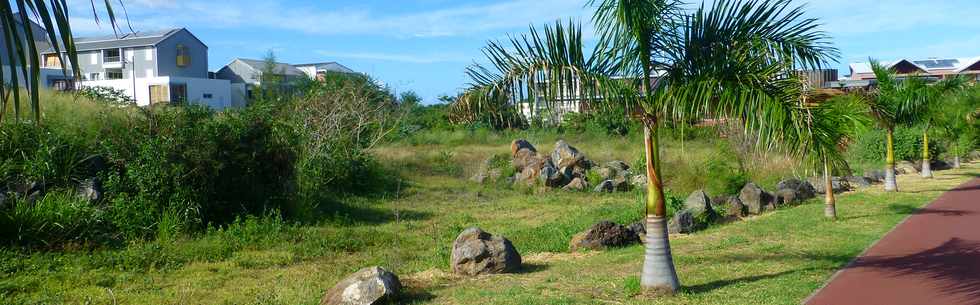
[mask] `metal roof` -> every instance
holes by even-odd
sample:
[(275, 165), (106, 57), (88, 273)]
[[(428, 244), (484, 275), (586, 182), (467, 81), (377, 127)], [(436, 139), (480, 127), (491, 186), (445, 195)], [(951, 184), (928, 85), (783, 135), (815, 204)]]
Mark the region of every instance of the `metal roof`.
[[(125, 48), (147, 46), (153, 46), (168, 38), (172, 35), (184, 29), (182, 28), (174, 28), (154, 31), (126, 33), (121, 36), (112, 35), (93, 37), (78, 37), (74, 38), (76, 48), (77, 52), (115, 48)], [(55, 52), (54, 48), (50, 48), (42, 53), (51, 53)]]
[[(289, 64), (276, 62), (274, 69), (284, 75), (301, 75), (305, 76), (306, 74), (302, 71), (298, 69), (294, 66)], [(256, 71), (260, 72), (264, 70), (266, 64), (266, 60), (247, 59), (239, 58), (234, 59), (237, 60), (247, 65)]]
[(323, 70), (335, 72), (346, 73), (354, 73), (353, 70), (343, 65), (336, 62), (324, 62), (320, 63), (297, 64), (293, 66), (298, 67), (305, 67), (312, 66)]

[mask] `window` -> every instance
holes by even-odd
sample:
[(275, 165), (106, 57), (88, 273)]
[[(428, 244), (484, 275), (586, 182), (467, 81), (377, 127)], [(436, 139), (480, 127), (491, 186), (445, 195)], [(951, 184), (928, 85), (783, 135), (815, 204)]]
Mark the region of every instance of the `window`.
[(212, 99), (213, 95), (209, 93), (204, 93), (203, 96), (204, 99)]
[(60, 68), (61, 66), (61, 61), (58, 54), (46, 54), (45, 57), (44, 66), (47, 67)]
[(100, 80), (100, 73), (96, 72), (94, 73), (89, 73), (88, 76), (87, 80)]
[(108, 63), (112, 63), (121, 62), (121, 54), (120, 49), (105, 49), (107, 50), (103, 50), (103, 62)]
[(189, 65), (191, 59), (189, 53), (189, 49), (185, 46), (179, 43), (176, 47), (177, 54), (176, 63), (178, 67), (184, 67)]
[(110, 80), (123, 79), (123, 74), (122, 69), (105, 69), (106, 79)]

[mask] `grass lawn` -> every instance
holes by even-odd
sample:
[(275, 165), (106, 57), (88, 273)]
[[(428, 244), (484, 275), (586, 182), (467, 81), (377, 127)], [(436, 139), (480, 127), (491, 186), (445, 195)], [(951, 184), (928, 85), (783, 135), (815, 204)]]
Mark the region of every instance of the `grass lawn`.
[[(316, 304), (325, 291), (347, 274), (370, 265), (382, 265), (399, 274), (409, 290), (406, 302), (421, 304), (647, 304), (651, 301), (636, 298), (642, 248), (637, 246), (603, 252), (568, 254), (569, 238), (599, 220), (629, 222), (642, 218), (639, 193), (603, 194), (556, 192), (539, 193), (533, 189), (515, 189), (476, 185), (465, 180), (473, 166), (457, 168), (453, 164), (476, 164), (490, 153), (508, 152), (507, 139), (497, 145), (449, 147), (442, 145), (421, 145), (414, 153), (396, 145), (378, 150), (381, 159), (415, 172), (396, 198), (355, 198), (336, 207), (336, 214), (316, 225), (301, 226), (250, 218), (225, 229), (214, 229), (198, 236), (140, 242), (105, 249), (31, 253), (0, 249), (0, 304), (113, 304)], [(976, 164), (967, 169), (937, 172), (937, 179), (925, 180), (911, 176), (900, 176), (901, 194), (883, 194), (879, 186), (839, 197), (839, 222), (824, 221), (820, 200), (735, 223), (719, 226), (688, 236), (673, 236), (672, 243), (683, 292), (675, 297), (652, 301), (656, 304), (796, 304), (820, 286), (830, 275), (908, 215), (946, 190), (980, 173)], [(458, 278), (447, 273), (451, 242), (460, 231), (472, 225), (510, 238), (525, 258), (525, 270), (519, 274)], [(601, 161), (631, 157), (632, 142), (613, 143), (590, 155)], [(414, 163), (422, 150), (431, 160)], [(695, 150), (710, 146), (691, 143), (684, 149)], [(553, 139), (541, 139), (549, 146)]]

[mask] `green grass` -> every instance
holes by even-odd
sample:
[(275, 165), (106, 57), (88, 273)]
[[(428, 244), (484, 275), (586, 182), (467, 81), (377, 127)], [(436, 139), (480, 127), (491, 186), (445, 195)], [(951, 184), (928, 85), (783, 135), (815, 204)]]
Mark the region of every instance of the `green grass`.
[[(536, 189), (476, 185), (466, 180), (489, 155), (509, 152), (509, 141), (517, 136), (528, 138), (542, 151), (549, 151), (559, 136), (552, 133), (497, 134), (476, 132), (470, 137), (458, 132), (432, 136), (429, 144), (396, 143), (375, 150), (382, 162), (401, 171), (408, 179), (395, 198), (349, 198), (330, 208), (336, 212), (313, 225), (295, 225), (267, 217), (249, 217), (224, 228), (215, 228), (193, 236), (174, 236), (99, 249), (34, 252), (0, 249), (0, 303), (25, 304), (316, 304), (325, 291), (347, 274), (370, 265), (383, 265), (399, 274), (409, 290), (405, 302), (423, 304), (539, 304), (650, 303), (636, 297), (642, 248), (636, 246), (604, 252), (566, 253), (570, 236), (603, 219), (626, 223), (641, 218), (640, 196), (636, 193), (599, 195), (579, 192), (542, 192)], [(684, 291), (678, 296), (653, 302), (666, 304), (795, 304), (822, 284), (827, 277), (908, 214), (948, 188), (970, 178), (953, 174), (978, 173), (975, 169), (939, 172), (940, 178), (928, 181), (902, 176), (903, 194), (887, 195), (871, 190), (840, 197), (840, 222), (822, 220), (822, 206), (816, 201), (737, 223), (717, 226), (693, 235), (673, 237), (673, 245)], [(478, 226), (511, 239), (526, 260), (524, 273), (463, 279), (447, 274), (451, 242), (464, 227)], [(711, 180), (711, 172), (695, 175), (684, 173), (699, 169), (698, 162), (718, 157), (718, 143), (699, 141), (685, 142), (683, 154), (678, 143), (668, 141), (665, 164), (675, 173), (670, 186), (682, 194)], [(624, 160), (631, 164), (641, 143), (632, 138), (600, 138), (582, 135), (564, 137), (596, 161)], [(758, 169), (750, 174), (755, 181), (773, 180), (792, 173), (790, 162), (772, 161), (768, 173)]]

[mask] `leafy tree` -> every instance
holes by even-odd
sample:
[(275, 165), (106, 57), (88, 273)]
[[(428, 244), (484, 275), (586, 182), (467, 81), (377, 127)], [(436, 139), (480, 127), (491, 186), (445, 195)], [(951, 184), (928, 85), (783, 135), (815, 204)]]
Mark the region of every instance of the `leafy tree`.
[(960, 158), (974, 148), (980, 143), (980, 98), (980, 87), (975, 87), (971, 90), (968, 90), (957, 96), (947, 99), (941, 107), (942, 111), (936, 111), (933, 118), (933, 122), (939, 129), (939, 134), (946, 141), (947, 151), (953, 156), (953, 164), (954, 168), (960, 168)]
[(584, 52), (580, 29), (573, 24), (546, 26), (542, 33), (531, 27), (530, 34), (510, 38), (509, 45), (491, 41), (484, 50), (493, 69), (476, 64), (466, 71), (474, 84), (454, 106), (468, 110), (467, 114), (487, 112), (495, 116), (516, 108), (527, 108), (528, 103), (543, 103), (552, 109), (567, 99), (590, 103), (593, 107), (626, 106), (644, 125), (644, 143), (648, 181), (646, 250), (641, 285), (647, 292), (671, 294), (679, 288), (666, 231), (666, 208), (660, 161), (658, 127), (675, 122), (683, 122), (705, 118), (737, 118), (768, 147), (784, 144), (792, 151), (800, 152), (810, 145), (808, 138), (799, 136), (808, 133), (809, 125), (803, 123), (806, 113), (799, 100), (802, 90), (794, 70), (819, 67), (838, 53), (829, 43), (829, 37), (819, 30), (817, 20), (804, 18), (802, 7), (792, 7), (789, 0), (760, 1), (716, 0), (709, 9), (703, 6), (691, 13), (680, 9), (681, 2), (668, 0), (605, 0), (592, 3), (598, 6), (593, 20), (600, 34), (600, 41), (589, 55)]

